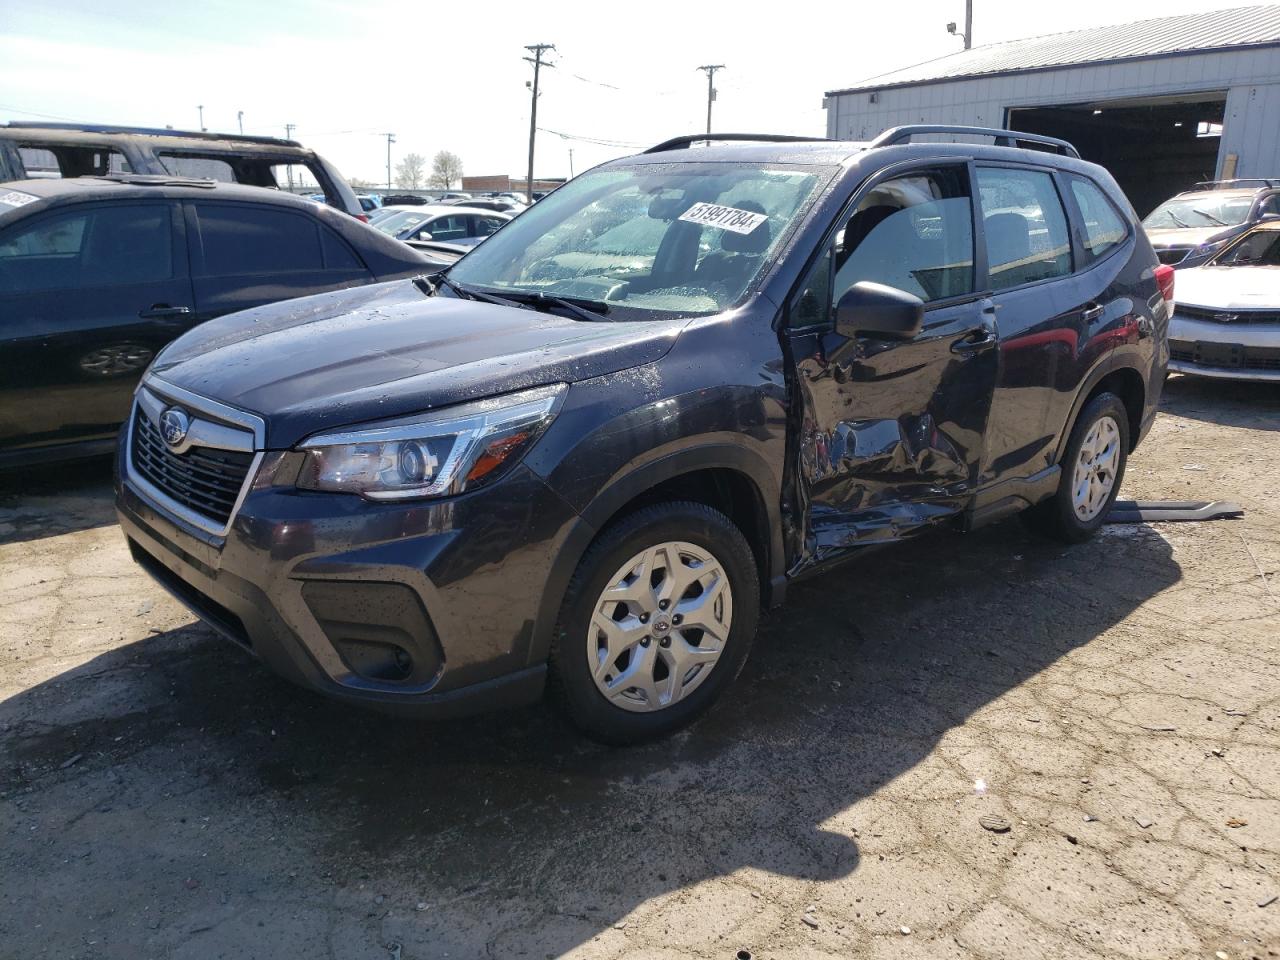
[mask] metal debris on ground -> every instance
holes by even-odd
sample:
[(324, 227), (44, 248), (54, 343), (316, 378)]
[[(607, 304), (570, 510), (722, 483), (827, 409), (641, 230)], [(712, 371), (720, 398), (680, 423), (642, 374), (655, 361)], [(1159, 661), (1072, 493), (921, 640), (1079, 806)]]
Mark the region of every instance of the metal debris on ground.
[(1105, 522), (1116, 524), (1134, 524), (1148, 522), (1197, 521), (1243, 517), (1244, 511), (1238, 504), (1228, 501), (1141, 501), (1117, 500), (1108, 514)]
[(1154, 824), (1151, 820), (1139, 817), (1133, 817), (1138, 826), (1143, 829), (1148, 829)]
[(817, 921), (810, 913), (804, 913), (801, 918), (804, 923), (810, 927), (815, 929), (819, 926)]
[(1259, 908), (1265, 908), (1276, 902), (1280, 897), (1274, 894), (1259, 901), (1257, 904)]

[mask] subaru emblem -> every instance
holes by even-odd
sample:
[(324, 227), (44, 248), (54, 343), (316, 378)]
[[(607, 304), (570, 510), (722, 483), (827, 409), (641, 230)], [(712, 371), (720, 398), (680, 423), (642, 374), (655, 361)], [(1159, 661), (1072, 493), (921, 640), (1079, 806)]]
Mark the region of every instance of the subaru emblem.
[(1234, 313), (1227, 313), (1215, 313), (1212, 318), (1217, 322), (1222, 323), (1233, 323), (1239, 319), (1239, 315)]
[(178, 447), (186, 437), (190, 427), (190, 419), (186, 411), (178, 407), (170, 407), (162, 412), (159, 422), (160, 431), (165, 443), (171, 447)]

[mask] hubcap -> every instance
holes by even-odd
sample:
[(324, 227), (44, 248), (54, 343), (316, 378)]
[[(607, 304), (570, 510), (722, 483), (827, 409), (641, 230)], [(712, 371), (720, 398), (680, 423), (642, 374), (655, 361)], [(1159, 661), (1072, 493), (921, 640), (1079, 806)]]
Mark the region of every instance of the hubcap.
[(635, 555), (614, 573), (596, 603), (588, 632), (586, 654), (594, 682), (602, 695), (618, 707), (637, 713), (665, 709), (689, 695), (707, 678), (724, 650), (732, 622), (732, 592), (722, 565), (709, 551), (686, 542), (665, 542)]
[(1081, 445), (1073, 474), (1072, 497), (1073, 507), (1078, 518), (1085, 523), (1093, 520), (1104, 507), (1115, 485), (1120, 456), (1120, 431), (1117, 423), (1111, 416), (1104, 416), (1094, 423)]

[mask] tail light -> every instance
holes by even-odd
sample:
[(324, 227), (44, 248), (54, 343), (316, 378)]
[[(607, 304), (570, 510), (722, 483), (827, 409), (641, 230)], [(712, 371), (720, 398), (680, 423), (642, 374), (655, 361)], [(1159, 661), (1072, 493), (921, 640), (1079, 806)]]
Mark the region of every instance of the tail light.
[(1154, 276), (1163, 299), (1170, 305), (1174, 304), (1175, 284), (1175, 271), (1173, 267), (1164, 263), (1156, 267)]
[[(354, 216), (360, 221), (368, 224), (369, 220), (368, 215), (362, 213)], [(1170, 280), (1170, 290), (1172, 287), (1172, 283)]]

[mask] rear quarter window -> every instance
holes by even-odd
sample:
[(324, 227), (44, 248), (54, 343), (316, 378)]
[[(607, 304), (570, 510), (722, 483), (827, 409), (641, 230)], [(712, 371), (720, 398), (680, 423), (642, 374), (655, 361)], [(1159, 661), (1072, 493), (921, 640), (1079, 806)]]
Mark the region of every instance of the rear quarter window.
[(325, 269), (318, 224), (308, 217), (291, 211), (244, 205), (196, 204), (204, 259), (204, 276), (255, 275)]
[(1128, 234), (1127, 222), (1100, 188), (1090, 180), (1073, 175), (1070, 179), (1072, 193), (1082, 216), (1086, 249), (1094, 259), (1100, 258), (1124, 242)]

